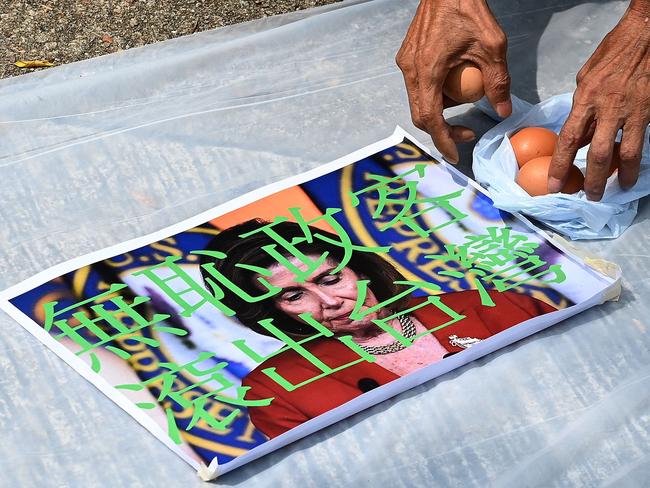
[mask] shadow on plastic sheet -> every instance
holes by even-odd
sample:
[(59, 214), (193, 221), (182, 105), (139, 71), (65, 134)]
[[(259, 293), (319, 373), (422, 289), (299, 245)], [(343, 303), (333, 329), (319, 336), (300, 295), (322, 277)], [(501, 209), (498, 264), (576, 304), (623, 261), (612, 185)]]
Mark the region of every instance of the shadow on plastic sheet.
[(646, 221), (650, 219), (650, 197), (644, 197), (639, 201), (638, 210), (637, 214), (633, 223), (633, 226), (641, 224)]

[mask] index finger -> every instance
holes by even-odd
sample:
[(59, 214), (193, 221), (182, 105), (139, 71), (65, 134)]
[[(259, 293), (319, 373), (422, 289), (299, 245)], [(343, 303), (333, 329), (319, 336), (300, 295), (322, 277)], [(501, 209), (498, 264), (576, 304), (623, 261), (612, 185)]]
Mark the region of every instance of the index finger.
[[(418, 84), (418, 97), (420, 101), (420, 120), (430, 135), (436, 147), (446, 159), (455, 164), (459, 159), (458, 151), (452, 136), (453, 132), (451, 127), (444, 119), (443, 112), (445, 105), (443, 90), (443, 85), (448, 73), (447, 60), (443, 55), (442, 59), (438, 58), (433, 63), (421, 62), (416, 62)], [(428, 57), (426, 50), (422, 50), (419, 55)]]
[(512, 105), (510, 93), (510, 88), (511, 80), (505, 60), (495, 63), (482, 65), (481, 69), (484, 73), (483, 78), (484, 82), (485, 94), (494, 109), (500, 117), (508, 117), (512, 112)]
[(598, 201), (602, 198), (609, 173), (615, 139), (620, 125), (616, 122), (604, 121), (598, 124), (587, 155), (587, 168), (584, 185), (584, 189), (588, 199), (594, 201)]
[(445, 121), (443, 114), (444, 105), (442, 93), (442, 85), (436, 94), (436, 90), (424, 90), (425, 96), (421, 93), (420, 98), (431, 102), (425, 107), (421, 107), (420, 112), (421, 119), (426, 128), (426, 130), (431, 136), (435, 146), (443, 155), (447, 159), (454, 164), (458, 162), (459, 158), (458, 151), (455, 143), (452, 137), (452, 129), (449, 124)]
[(577, 153), (590, 129), (592, 121), (592, 115), (585, 110), (576, 110), (572, 109), (560, 132), (551, 161), (548, 174), (548, 189), (549, 193), (555, 193), (561, 191), (569, 171), (575, 159)]
[(416, 64), (416, 54), (418, 50), (418, 44), (417, 39), (421, 31), (421, 22), (419, 22), (419, 16), (423, 7), (421, 3), (417, 9), (415, 16), (408, 29), (407, 33), (400, 49), (396, 56), (396, 62), (399, 68), (402, 72), (406, 88), (411, 116), (414, 125), (421, 130), (425, 130), (420, 117), (418, 90), (419, 92)]

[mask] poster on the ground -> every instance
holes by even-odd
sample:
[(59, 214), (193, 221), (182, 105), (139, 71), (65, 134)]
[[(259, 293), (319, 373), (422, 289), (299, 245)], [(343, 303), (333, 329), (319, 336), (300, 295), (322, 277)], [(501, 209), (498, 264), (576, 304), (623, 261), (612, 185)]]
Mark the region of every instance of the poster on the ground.
[(616, 278), (600, 274), (520, 216), (496, 210), (486, 192), (451, 166), (435, 158), (400, 128), (392, 136), (315, 170), (272, 185), (147, 236), (62, 263), (2, 292), (0, 306), (209, 480), (221, 474), (357, 412), (530, 335), (605, 300), (618, 285)]

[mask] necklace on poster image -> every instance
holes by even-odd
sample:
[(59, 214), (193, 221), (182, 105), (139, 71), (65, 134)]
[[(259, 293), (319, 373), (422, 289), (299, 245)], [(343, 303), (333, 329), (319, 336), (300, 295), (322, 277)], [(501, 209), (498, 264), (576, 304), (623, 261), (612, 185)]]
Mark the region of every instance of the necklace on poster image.
[[(389, 344), (380, 346), (370, 346), (358, 345), (366, 352), (373, 355), (382, 355), (397, 352), (406, 349), (407, 346), (398, 341), (395, 341)], [(416, 335), (416, 327), (409, 315), (400, 315), (398, 318), (401, 328), (402, 336), (407, 339), (413, 339)]]
[[(366, 352), (373, 355), (383, 355), (398, 352), (409, 347), (398, 341), (395, 341), (389, 344), (380, 346), (370, 346), (358, 345)], [(416, 335), (416, 327), (409, 315), (400, 315), (398, 319), (400, 323), (402, 335), (405, 339), (413, 339)], [(482, 341), (480, 339), (469, 337), (459, 337), (456, 335), (449, 335), (449, 341), (451, 345), (464, 349), (469, 348)]]

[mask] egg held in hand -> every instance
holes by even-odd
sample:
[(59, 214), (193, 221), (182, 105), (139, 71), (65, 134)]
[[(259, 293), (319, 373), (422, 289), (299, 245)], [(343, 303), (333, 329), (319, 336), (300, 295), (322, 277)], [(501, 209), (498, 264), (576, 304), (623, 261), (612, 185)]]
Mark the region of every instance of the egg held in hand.
[(550, 156), (553, 154), (558, 137), (556, 133), (549, 129), (538, 127), (528, 127), (520, 130), (513, 135), (510, 139), (510, 143), (520, 168), (533, 159), (545, 156)]
[(479, 68), (471, 62), (464, 62), (459, 65), (451, 69), (443, 85), (443, 93), (453, 100), (460, 103), (469, 103), (477, 101), (483, 97), (484, 93), (483, 77)]
[[(548, 194), (548, 174), (552, 156), (543, 156), (529, 161), (519, 170), (515, 182), (531, 196), (539, 196)], [(583, 188), (584, 181), (584, 177), (582, 173), (576, 166), (572, 165), (570, 169), (565, 183), (561, 191), (563, 193), (572, 194), (577, 192)]]

